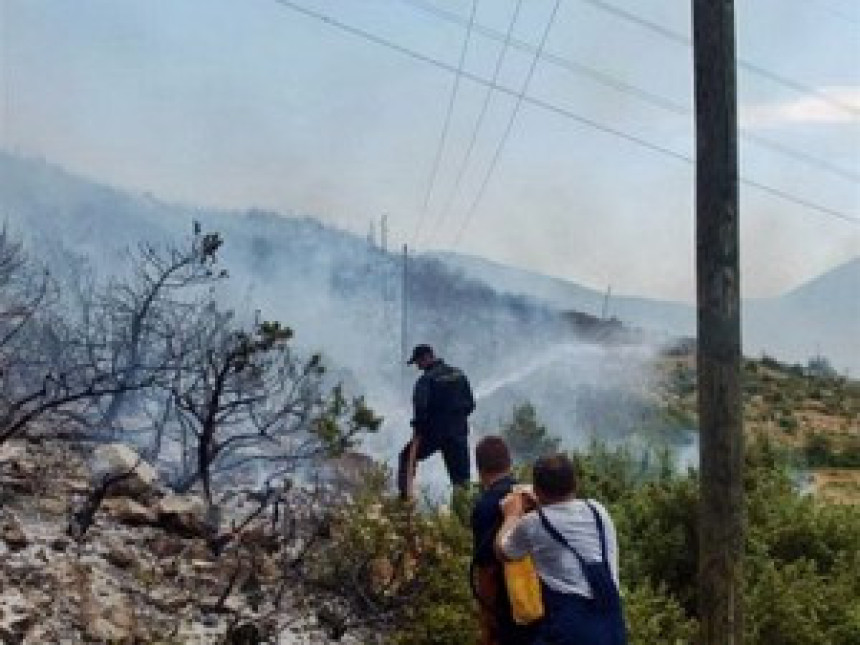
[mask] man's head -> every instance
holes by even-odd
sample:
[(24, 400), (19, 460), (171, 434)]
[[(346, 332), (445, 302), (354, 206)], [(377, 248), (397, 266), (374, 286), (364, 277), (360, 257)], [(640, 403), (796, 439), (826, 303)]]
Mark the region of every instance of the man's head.
[(424, 370), (431, 366), (435, 361), (435, 356), (433, 348), (431, 346), (424, 344), (416, 346), (413, 350), (411, 357), (407, 363), (408, 365), (415, 364), (419, 369)]
[(502, 438), (497, 436), (486, 436), (477, 443), (475, 450), (476, 464), (482, 485), (489, 485), (498, 479), (510, 473), (512, 463), (508, 447)]
[(542, 504), (549, 504), (566, 500), (575, 496), (577, 487), (575, 468), (570, 458), (563, 454), (557, 454), (539, 458), (535, 463), (533, 469), (533, 480), (535, 493)]

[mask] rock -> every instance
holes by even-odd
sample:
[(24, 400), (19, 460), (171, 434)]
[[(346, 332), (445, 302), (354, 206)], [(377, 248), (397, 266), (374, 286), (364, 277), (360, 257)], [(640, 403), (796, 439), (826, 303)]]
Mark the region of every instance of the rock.
[(348, 451), (338, 457), (327, 460), (322, 469), (322, 474), (335, 489), (351, 493), (355, 493), (363, 489), (367, 484), (368, 479), (379, 470), (379, 464), (370, 457), (362, 453), (354, 451)]
[(156, 470), (130, 447), (124, 444), (115, 443), (100, 446), (95, 450), (93, 458), (95, 466), (94, 471), (97, 482), (101, 482), (104, 476), (112, 477), (130, 473), (130, 475), (112, 486), (108, 492), (109, 496), (129, 496), (136, 499), (148, 500), (157, 495), (157, 488), (158, 476)]
[(42, 513), (44, 513), (50, 516), (65, 516), (68, 512), (68, 504), (65, 500), (49, 497), (41, 497), (36, 500), (36, 508)]
[(105, 555), (105, 560), (120, 569), (127, 569), (133, 564), (136, 559), (135, 555), (129, 547), (116, 541), (110, 541), (107, 546), (107, 551)]
[(23, 642), (25, 635), (35, 622), (35, 612), (33, 608), (19, 591), (15, 589), (7, 589), (0, 597), (0, 643), (11, 645)]
[(183, 537), (202, 537), (209, 534), (207, 523), (207, 509), (205, 501), (201, 498), (193, 495), (168, 495), (158, 501), (156, 508), (158, 516), (158, 525), (166, 530), (177, 534)]
[(10, 515), (0, 525), (0, 537), (6, 544), (11, 551), (18, 551), (27, 547), (29, 542), (27, 537), (16, 518)]
[(179, 539), (169, 535), (159, 534), (149, 541), (147, 546), (152, 553), (160, 559), (172, 558), (182, 553), (185, 549), (185, 545)]
[(71, 545), (71, 540), (65, 537), (61, 536), (53, 539), (50, 544), (51, 549), (57, 552), (65, 552)]
[(131, 526), (155, 526), (158, 522), (158, 513), (154, 510), (135, 501), (135, 500), (125, 497), (119, 497), (105, 500), (102, 505), (102, 510), (107, 514), (122, 523)]
[(82, 621), (85, 634), (90, 640), (101, 643), (135, 643), (136, 619), (129, 600), (126, 595), (96, 576), (92, 576), (90, 583), (85, 590), (81, 606)]

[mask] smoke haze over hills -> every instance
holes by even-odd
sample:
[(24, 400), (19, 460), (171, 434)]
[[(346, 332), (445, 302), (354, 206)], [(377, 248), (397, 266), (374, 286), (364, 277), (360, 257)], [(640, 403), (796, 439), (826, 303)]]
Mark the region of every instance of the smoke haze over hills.
[[(168, 204), (148, 196), (133, 195), (72, 176), (49, 164), (0, 154), (0, 209), (14, 233), (23, 237), (33, 257), (52, 265), (57, 274), (70, 274), (84, 266), (103, 276), (122, 269), (123, 249), (141, 242), (175, 240), (190, 233), (192, 219), (224, 236), (223, 266), (230, 272), (229, 288), (218, 297), (246, 315), (259, 308), (262, 318), (282, 320), (296, 330), (296, 343), (305, 350), (323, 351), (334, 371), (352, 390), (363, 392), (387, 420), (382, 433), (367, 442), (369, 451), (390, 460), (408, 433), (408, 398), (414, 374), (403, 366), (400, 332), (401, 263), (399, 256), (370, 246), (364, 238), (324, 226), (313, 218), (254, 211), (218, 211)], [(599, 315), (604, 295), (572, 284), (458, 255), (415, 257), (410, 264), (409, 344), (429, 341), (441, 355), (467, 372), (479, 397), (479, 412), (473, 422), (479, 432), (494, 430), (518, 402), (532, 400), (552, 433), (562, 436), (568, 445), (582, 445), (597, 431), (592, 421), (596, 401), (609, 406), (605, 393), (620, 392), (633, 401), (630, 415), (639, 414), (639, 394), (647, 391), (661, 339), (692, 332), (693, 310), (685, 305), (614, 296), (609, 312), (632, 325), (655, 330), (638, 344), (600, 344), (578, 337), (560, 311), (573, 309)], [(757, 330), (769, 331), (762, 348), (792, 359), (804, 359), (818, 350), (830, 356), (835, 367), (859, 370), (856, 337), (858, 261), (778, 300), (751, 302), (747, 310), (747, 351), (758, 352)], [(629, 428), (619, 427), (611, 438), (623, 438)]]

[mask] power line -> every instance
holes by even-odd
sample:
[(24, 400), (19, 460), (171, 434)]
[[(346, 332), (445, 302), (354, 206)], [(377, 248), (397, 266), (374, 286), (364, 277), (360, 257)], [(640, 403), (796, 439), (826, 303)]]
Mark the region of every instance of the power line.
[[(466, 151), (459, 166), (454, 183), (446, 199), (437, 226), (441, 226), (450, 211), (454, 199), (458, 192), (476, 144), (478, 135), (485, 119), (493, 92), (493, 88), (489, 85), (486, 90), (481, 108), (473, 129)], [(498, 56), (495, 65), (491, 81), (494, 85), (497, 82), (509, 48), (513, 31), (522, 7), (523, 0), (517, 0)]]
[(471, 36), (478, 4), (478, 0), (472, 0), (471, 11), (469, 19), (469, 23), (460, 53), (457, 71), (449, 98), (445, 118), (440, 136), (437, 144), (436, 151), (430, 176), (425, 193), (423, 203), (415, 233), (416, 238), (420, 235), (422, 226), (424, 222), (438, 173), (439, 167), (444, 150), (458, 93), (466, 56)]
[(860, 17), (851, 14), (844, 10), (832, 7), (821, 2), (813, 2), (811, 3), (807, 1), (804, 4), (813, 6), (819, 10), (832, 16), (834, 16), (854, 25), (860, 25)]
[[(808, 94), (841, 110), (856, 116), (860, 116), (860, 108), (836, 99), (817, 89), (780, 74), (740, 57), (737, 60), (738, 67), (802, 94)], [(690, 47), (692, 42), (689, 36), (674, 31), (664, 26), (603, 0), (578, 0), (593, 6), (620, 19), (637, 25), (668, 40)]]
[[(679, 116), (690, 117), (694, 113), (688, 106), (619, 79), (613, 76), (577, 62), (551, 53), (546, 50), (540, 53), (540, 58), (569, 72), (585, 76), (598, 83), (622, 93), (632, 96), (652, 106)], [(860, 173), (762, 136), (755, 134), (744, 128), (740, 128), (740, 134), (743, 139), (782, 155), (815, 167), (823, 171), (833, 173), (852, 181), (860, 181)], [(433, 4), (424, 0), (399, 0), (403, 3), (448, 22), (464, 26), (469, 24), (468, 19), (458, 13), (438, 8)], [(472, 27), (473, 32), (495, 41), (509, 44), (513, 48), (533, 54), (537, 51), (536, 46), (521, 40), (506, 37), (508, 35), (476, 22)]]
[(747, 130), (742, 128), (740, 132), (742, 139), (781, 154), (818, 168), (824, 171), (838, 175), (848, 180), (855, 182), (860, 182), (860, 172), (853, 171), (806, 153), (752, 133)]
[[(687, 106), (622, 80), (592, 67), (551, 53), (545, 50), (540, 55), (542, 60), (589, 78), (601, 84), (637, 97), (653, 105), (674, 113), (685, 116), (691, 113)], [(466, 19), (456, 12), (444, 10), (425, 0), (399, 0), (403, 3), (410, 5), (426, 13), (455, 24), (466, 25)], [(498, 42), (503, 42), (507, 39), (502, 32), (475, 22), (473, 32)], [(511, 38), (509, 43), (511, 47), (533, 55), (538, 48), (522, 39)]]
[[(459, 73), (455, 66), (343, 22), (335, 18), (301, 6), (289, 0), (273, 0), (283, 7), (317, 20), (327, 25), (450, 73)], [(624, 140), (661, 155), (692, 165), (695, 161), (691, 156), (649, 141), (638, 136), (601, 123), (562, 107), (532, 96), (524, 95), (523, 102), (577, 122), (587, 127)], [(860, 218), (855, 217), (828, 207), (796, 197), (788, 193), (741, 177), (741, 182), (787, 201), (803, 206), (810, 210), (834, 217), (860, 226)], [(482, 86), (489, 87), (500, 93), (515, 97), (519, 95), (517, 91), (490, 81), (463, 69), (462, 77)]]
[(549, 18), (525, 79), (522, 85), (504, 132), (496, 148), (478, 191), (472, 203), (463, 220), (454, 240), (454, 246), (458, 245), (465, 231), (484, 196), (491, 177), (497, 166), (503, 150), (509, 138), (517, 116), (530, 85), (542, 52), (545, 46), (557, 15), (561, 0), (556, 0), (555, 4)]

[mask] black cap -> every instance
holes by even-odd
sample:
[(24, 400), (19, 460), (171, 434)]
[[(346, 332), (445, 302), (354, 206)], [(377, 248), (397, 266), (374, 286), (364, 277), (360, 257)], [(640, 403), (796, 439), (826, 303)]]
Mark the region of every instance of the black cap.
[(416, 363), (420, 359), (427, 356), (434, 356), (434, 351), (432, 347), (426, 344), (419, 344), (413, 349), (411, 357), (407, 363), (409, 365)]

